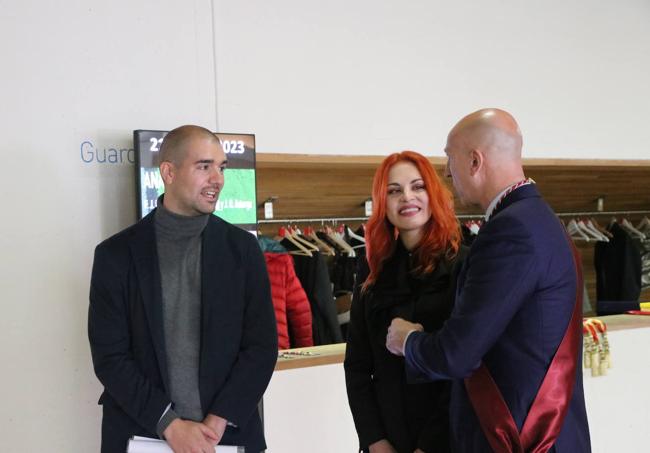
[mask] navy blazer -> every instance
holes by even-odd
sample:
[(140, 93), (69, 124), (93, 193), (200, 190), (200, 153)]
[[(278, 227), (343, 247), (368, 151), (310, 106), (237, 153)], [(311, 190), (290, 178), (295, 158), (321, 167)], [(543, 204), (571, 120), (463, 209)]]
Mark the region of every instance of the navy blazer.
[[(128, 438), (134, 435), (155, 437), (157, 423), (170, 402), (163, 324), (161, 285), (154, 225), (154, 211), (139, 222), (104, 241), (96, 247), (91, 280), (88, 331), (95, 373), (104, 387), (99, 403), (103, 405), (102, 452), (125, 452)], [(247, 451), (262, 451), (265, 446), (262, 426), (257, 407), (271, 377), (277, 358), (277, 334), (268, 278), (263, 256), (254, 236), (211, 215), (202, 235), (201, 275), (201, 335), (199, 373), (199, 389), (203, 412), (221, 416), (236, 426), (228, 426), (221, 441), (224, 445), (244, 445)]]
[[(459, 277), (455, 309), (450, 318), (440, 330), (432, 334), (414, 333), (409, 336), (406, 346), (407, 371), (412, 379), (453, 379), (450, 410), (453, 451), (474, 453), (491, 451), (466, 393), (462, 379), (470, 375), (483, 360), (499, 388), (519, 430), (522, 426), (552, 359), (564, 335), (574, 308), (577, 280), (572, 253), (563, 227), (548, 205), (542, 199), (535, 185), (526, 185), (509, 194), (482, 228), (471, 248)], [(590, 441), (583, 393), (581, 351), (576, 358), (577, 370), (572, 399), (558, 439), (550, 451), (578, 453), (590, 452)]]

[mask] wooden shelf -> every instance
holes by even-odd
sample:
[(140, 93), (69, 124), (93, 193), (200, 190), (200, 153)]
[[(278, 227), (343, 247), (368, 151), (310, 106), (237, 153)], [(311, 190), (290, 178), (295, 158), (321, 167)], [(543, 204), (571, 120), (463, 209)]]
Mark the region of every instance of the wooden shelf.
[[(278, 197), (274, 207), (274, 217), (279, 218), (354, 217), (364, 216), (363, 202), (371, 196), (371, 188), (374, 172), (385, 156), (302, 155), (298, 154), (262, 154), (257, 155), (257, 173), (258, 199), (260, 203), (271, 197)], [(650, 209), (650, 191), (645, 187), (650, 181), (650, 161), (550, 159), (529, 159), (524, 161), (527, 175), (535, 179), (544, 197), (556, 212), (596, 211), (596, 199), (603, 197), (605, 211), (629, 211)], [(444, 175), (445, 157), (434, 157), (430, 160), (448, 186), (450, 182)], [(460, 214), (480, 214), (481, 210), (474, 207), (463, 206), (456, 200), (456, 211)], [(263, 211), (260, 207), (258, 217), (263, 219)]]
[[(298, 351), (303, 352), (307, 351), (313, 354), (312, 356), (297, 356), (289, 358), (279, 358), (276, 364), (275, 371), (287, 370), (339, 363), (343, 363), (345, 356), (345, 343), (337, 344), (295, 349), (289, 351), (294, 352)], [(599, 319), (606, 323), (608, 331), (615, 331), (645, 328), (650, 328), (650, 316), (618, 315), (599, 317), (595, 319)]]
[(345, 343), (339, 344), (335, 344), (303, 348), (299, 348), (283, 351), (295, 354), (306, 353), (313, 354), (304, 356), (300, 355), (289, 355), (289, 357), (279, 356), (275, 369), (276, 371), (332, 364), (337, 363), (342, 363), (345, 356)]
[[(258, 167), (261, 165), (267, 168), (288, 166), (293, 168), (305, 166), (320, 165), (330, 166), (335, 165), (372, 166), (377, 167), (386, 156), (380, 155), (329, 155), (266, 153), (258, 153), (256, 156)], [(559, 167), (629, 167), (650, 166), (650, 160), (601, 159), (573, 159), (551, 158), (526, 158), (522, 160), (525, 166), (530, 167), (548, 166)], [(433, 165), (445, 166), (446, 157), (434, 156), (429, 158)]]
[[(260, 205), (269, 197), (277, 197), (274, 207), (275, 219), (364, 217), (364, 201), (370, 197), (374, 172), (385, 156), (308, 155), (302, 154), (271, 154), (259, 153), (257, 157), (257, 198)], [(650, 160), (587, 160), (565, 159), (524, 159), (526, 175), (534, 178), (545, 199), (557, 213), (596, 211), (598, 197), (604, 198), (604, 211), (639, 211), (650, 210)], [(594, 243), (577, 242), (582, 255), (585, 279), (591, 301), (595, 300), (595, 272), (593, 263)], [(433, 157), (429, 159), (450, 189), (450, 181), (444, 177), (445, 157)], [(456, 199), (455, 206), (457, 214), (483, 214), (479, 208), (464, 206)], [(277, 233), (278, 226), (265, 224), (259, 228), (263, 234), (273, 235)], [(263, 207), (258, 208), (258, 218), (263, 219)], [(650, 298), (650, 289), (642, 293), (642, 297)], [(631, 216), (630, 221), (639, 221), (639, 216)]]

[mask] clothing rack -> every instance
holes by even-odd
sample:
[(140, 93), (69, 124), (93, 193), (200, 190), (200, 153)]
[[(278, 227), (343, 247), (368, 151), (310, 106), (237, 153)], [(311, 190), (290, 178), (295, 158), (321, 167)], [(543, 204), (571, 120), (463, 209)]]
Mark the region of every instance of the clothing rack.
[[(319, 223), (323, 224), (328, 223), (338, 224), (340, 222), (368, 221), (369, 217), (332, 217), (330, 218), (303, 218), (281, 219), (267, 219), (259, 220), (257, 224), (281, 224), (304, 223)], [(464, 219), (483, 218), (485, 214), (464, 214), (455, 216), (459, 219)]]
[[(367, 221), (370, 217), (330, 217), (328, 218), (303, 218), (281, 219), (263, 219), (258, 221), (258, 224), (281, 224), (304, 223), (319, 223), (323, 224), (328, 223), (337, 224), (341, 222)], [(627, 211), (593, 211), (569, 212), (555, 213), (559, 217), (603, 216), (640, 215), (650, 215), (650, 210), (629, 210)], [(474, 219), (483, 218), (484, 214), (460, 214), (456, 216), (459, 219)]]
[(571, 217), (594, 216), (618, 216), (622, 215), (624, 216), (629, 215), (633, 215), (650, 214), (650, 210), (631, 210), (629, 211), (597, 211), (575, 212), (557, 213), (556, 215), (560, 217)]
[[(569, 217), (614, 216), (643, 215), (650, 215), (650, 210), (630, 210), (624, 211), (593, 211), (571, 212), (567, 212), (555, 213), (559, 217)], [(455, 216), (459, 219), (469, 219), (484, 218), (485, 214), (464, 214)]]
[(370, 217), (340, 217), (336, 218), (306, 218), (284, 219), (267, 219), (259, 220), (257, 224), (281, 224), (304, 223), (316, 223), (320, 222), (322, 224), (328, 223), (332, 223), (356, 221), (367, 221)]

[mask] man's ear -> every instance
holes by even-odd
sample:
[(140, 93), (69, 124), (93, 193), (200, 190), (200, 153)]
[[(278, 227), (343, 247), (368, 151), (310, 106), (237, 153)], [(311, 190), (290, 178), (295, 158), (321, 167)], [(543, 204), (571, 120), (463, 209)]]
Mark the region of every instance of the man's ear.
[(477, 149), (472, 149), (470, 152), (470, 173), (472, 176), (476, 175), (483, 165), (484, 161), (484, 157), (482, 152)]
[(174, 164), (168, 161), (161, 162), (159, 167), (161, 176), (165, 185), (169, 185), (173, 182), (175, 175), (175, 168)]

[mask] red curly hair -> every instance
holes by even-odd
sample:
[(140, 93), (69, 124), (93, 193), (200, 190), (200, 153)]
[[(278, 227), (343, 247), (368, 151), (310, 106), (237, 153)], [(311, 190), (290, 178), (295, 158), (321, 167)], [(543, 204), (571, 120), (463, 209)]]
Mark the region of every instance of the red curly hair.
[(366, 230), (366, 253), (370, 272), (363, 286), (364, 291), (376, 282), (385, 262), (394, 252), (399, 231), (389, 222), (386, 214), (388, 175), (392, 166), (399, 162), (409, 162), (415, 165), (421, 175), (428, 197), (431, 216), (426, 225), (424, 233), (413, 253), (415, 267), (412, 272), (417, 275), (427, 274), (434, 270), (438, 262), (444, 256), (450, 259), (457, 254), (461, 239), (460, 227), (454, 212), (452, 194), (441, 181), (432, 165), (427, 158), (413, 151), (405, 151), (387, 156), (376, 171), (373, 182), (372, 192), (373, 212), (367, 223)]

